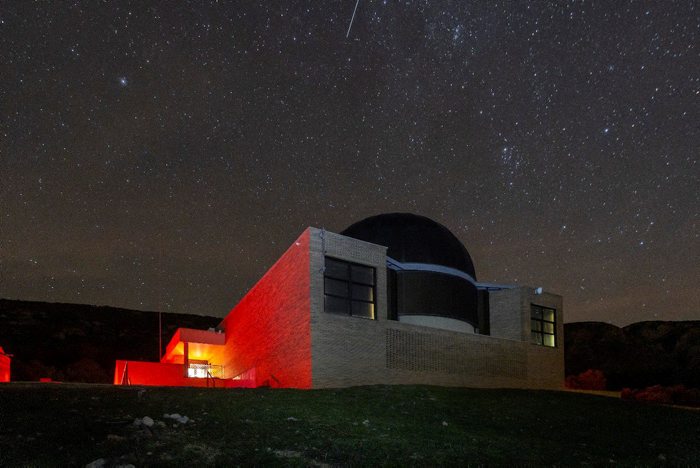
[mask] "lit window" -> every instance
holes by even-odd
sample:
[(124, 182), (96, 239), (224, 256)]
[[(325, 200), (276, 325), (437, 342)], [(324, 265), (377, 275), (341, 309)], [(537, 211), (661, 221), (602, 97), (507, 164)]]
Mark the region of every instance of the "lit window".
[(188, 372), (187, 374), (189, 378), (215, 378), (213, 377), (219, 378), (223, 377), (223, 366), (213, 365), (205, 363), (190, 363), (188, 367)]
[(549, 347), (556, 347), (556, 309), (531, 304), (531, 339), (532, 343)]
[(326, 312), (353, 316), (370, 319), (375, 319), (376, 292), (375, 285), (375, 268), (326, 257), (324, 275), (324, 299)]

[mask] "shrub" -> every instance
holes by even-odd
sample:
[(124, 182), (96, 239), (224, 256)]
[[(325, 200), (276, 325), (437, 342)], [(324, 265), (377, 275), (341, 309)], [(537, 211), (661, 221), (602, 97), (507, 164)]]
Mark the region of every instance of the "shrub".
[(670, 387), (664, 387), (660, 385), (639, 389), (624, 388), (620, 395), (622, 399), (662, 404), (674, 404), (688, 406), (700, 407), (700, 389), (694, 388), (687, 388), (682, 385), (678, 385)]
[(605, 390), (607, 387), (607, 382), (604, 374), (601, 370), (593, 369), (589, 369), (576, 376), (567, 376), (565, 382), (566, 388), (592, 390)]
[(69, 365), (65, 372), (66, 380), (73, 382), (79, 382), (98, 383), (109, 382), (109, 374), (96, 362), (92, 359), (88, 358), (83, 358)]

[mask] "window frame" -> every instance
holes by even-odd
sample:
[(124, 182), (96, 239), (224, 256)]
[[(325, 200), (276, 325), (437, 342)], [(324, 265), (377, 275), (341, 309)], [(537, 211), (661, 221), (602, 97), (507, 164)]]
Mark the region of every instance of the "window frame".
[[(531, 304), (530, 323), (530, 342), (535, 345), (551, 348), (555, 348), (558, 346), (557, 333), (557, 319), (556, 317), (557, 311), (554, 307), (549, 307), (536, 304)], [(545, 336), (552, 336), (553, 345), (545, 344)], [(552, 320), (546, 320), (544, 312), (547, 311), (552, 311)], [(546, 331), (545, 325), (551, 325), (552, 332)], [(539, 318), (536, 314), (536, 311), (539, 311)]]
[[(377, 320), (377, 293), (376, 289), (377, 275), (376, 267), (362, 264), (326, 255), (324, 258), (324, 268), (323, 272), (324, 312), (336, 315), (343, 315), (370, 320)], [(353, 314), (354, 304), (371, 305), (371, 317), (361, 315)], [(371, 300), (364, 299), (353, 297), (353, 292), (355, 287), (370, 288)], [(335, 275), (329, 274), (328, 261), (334, 262), (343, 266), (345, 270), (344, 275)], [(345, 308), (344, 312), (329, 310), (328, 305), (328, 298), (332, 298), (337, 302), (344, 302)], [(344, 295), (334, 292), (328, 292), (328, 283), (334, 283), (338, 287), (340, 282), (345, 283), (346, 291)], [(358, 272), (353, 277), (353, 267), (357, 267), (371, 270), (372, 275), (371, 284), (365, 279), (366, 271), (362, 274)]]

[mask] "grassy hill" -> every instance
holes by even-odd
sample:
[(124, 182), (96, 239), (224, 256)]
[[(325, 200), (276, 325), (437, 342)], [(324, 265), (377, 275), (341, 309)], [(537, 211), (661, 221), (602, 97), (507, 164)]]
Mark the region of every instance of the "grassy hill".
[[(700, 465), (700, 412), (663, 406), (651, 406), (598, 396), (550, 391), (484, 390), (422, 386), (376, 386), (326, 390), (146, 388), (80, 384), (35, 384), (15, 383), (0, 385), (0, 466), (80, 466), (103, 457), (108, 467), (129, 462), (137, 466), (170, 465), (295, 465), (300, 466), (347, 465), (463, 465), (467, 464), (520, 465), (659, 465)], [(162, 415), (176, 413), (192, 419), (182, 425)], [(134, 424), (135, 419), (148, 416), (156, 421), (151, 428)]]

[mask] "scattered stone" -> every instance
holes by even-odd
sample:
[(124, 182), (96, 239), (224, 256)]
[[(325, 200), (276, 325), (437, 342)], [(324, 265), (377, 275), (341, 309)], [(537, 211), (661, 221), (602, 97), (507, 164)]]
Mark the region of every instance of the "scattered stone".
[(298, 421), (300, 420), (292, 416), (291, 416), (287, 418), (287, 421)]
[(126, 439), (125, 437), (114, 434), (108, 434), (107, 437), (107, 441), (112, 442), (121, 442), (125, 440)]
[(152, 427), (154, 424), (154, 420), (151, 418), (147, 416), (144, 416), (141, 421), (143, 425), (144, 425), (147, 427)]
[(370, 422), (369, 420), (365, 420), (361, 423), (365, 426), (369, 426)]
[(274, 450), (273, 452), (275, 456), (279, 457), (280, 458), (297, 458), (301, 457), (301, 453), (297, 451), (287, 450)]
[(99, 458), (85, 465), (85, 468), (101, 468), (105, 466), (107, 461), (103, 458)]
[(444, 427), (448, 426), (448, 423), (446, 421), (442, 421), (442, 426), (446, 426)]
[(185, 424), (188, 422), (194, 422), (189, 417), (181, 415), (177, 413), (169, 414), (168, 415), (167, 413), (162, 416), (167, 419), (172, 419), (181, 424)]

